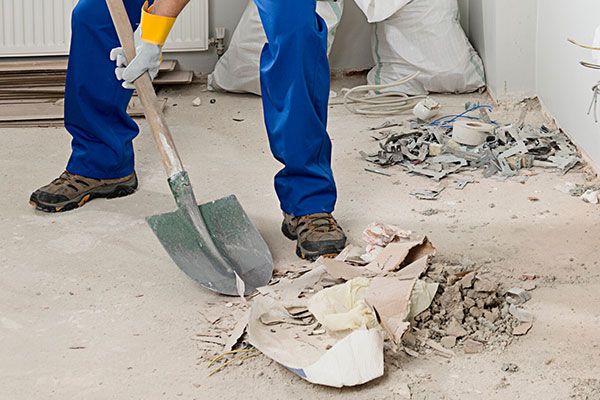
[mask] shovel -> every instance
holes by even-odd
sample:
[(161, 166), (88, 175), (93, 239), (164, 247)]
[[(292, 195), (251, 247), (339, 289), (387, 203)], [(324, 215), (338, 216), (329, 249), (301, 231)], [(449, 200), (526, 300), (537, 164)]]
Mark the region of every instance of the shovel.
[[(145, 111), (145, 117), (149, 124), (168, 176), (168, 182), (177, 205), (177, 211), (147, 218), (148, 223), (159, 239), (163, 246), (181, 270), (209, 290), (226, 295), (251, 294), (256, 288), (266, 285), (272, 277), (273, 267), (272, 256), (266, 243), (243, 209), (234, 195), (198, 206), (188, 175), (184, 168), (165, 120), (157, 105), (157, 98), (149, 75), (146, 73), (134, 82)], [(122, 0), (106, 0), (117, 33), (128, 60), (135, 58), (135, 48), (132, 28)]]

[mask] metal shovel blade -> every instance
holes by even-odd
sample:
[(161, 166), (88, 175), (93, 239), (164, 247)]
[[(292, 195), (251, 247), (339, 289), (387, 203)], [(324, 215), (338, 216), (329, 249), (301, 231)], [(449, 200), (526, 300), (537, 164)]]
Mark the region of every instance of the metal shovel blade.
[(234, 296), (239, 294), (238, 286), (240, 278), (245, 283), (245, 294), (249, 296), (256, 288), (267, 285), (273, 274), (273, 260), (268, 246), (243, 209), (236, 197), (232, 195), (197, 207), (203, 226), (200, 230), (190, 218), (189, 211), (178, 199), (179, 209), (174, 212), (158, 215), (147, 218), (148, 223), (159, 239), (163, 246), (180, 269), (207, 289), (221, 294)]

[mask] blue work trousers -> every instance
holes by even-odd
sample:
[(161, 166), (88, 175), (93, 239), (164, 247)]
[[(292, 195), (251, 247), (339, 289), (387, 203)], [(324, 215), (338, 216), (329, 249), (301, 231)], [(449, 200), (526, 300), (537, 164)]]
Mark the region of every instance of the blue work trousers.
[[(316, 14), (316, 0), (255, 0), (258, 7), (268, 40), (261, 57), (261, 80), (265, 120), (272, 153), (285, 167), (275, 176), (275, 186), (283, 211), (294, 216), (333, 211), (336, 200), (336, 188), (331, 168), (331, 143), (326, 129), (329, 91), (329, 65), (327, 57), (327, 28), (324, 21)], [(127, 107), (133, 91), (122, 88), (114, 73), (115, 66), (108, 56), (112, 48), (120, 45), (104, 0), (80, 0), (74, 10), (72, 18), (72, 38), (65, 98), (65, 127), (72, 136), (72, 154), (67, 166), (69, 172), (88, 177), (103, 179), (121, 178), (134, 172), (134, 154), (132, 142), (139, 132), (138, 125), (127, 115)], [(133, 29), (138, 27), (143, 0), (124, 0)]]

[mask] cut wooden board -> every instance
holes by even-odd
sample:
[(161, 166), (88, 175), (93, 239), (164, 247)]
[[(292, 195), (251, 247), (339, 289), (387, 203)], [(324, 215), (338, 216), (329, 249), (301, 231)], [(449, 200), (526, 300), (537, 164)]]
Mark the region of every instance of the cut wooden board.
[[(50, 124), (58, 123), (62, 123), (63, 117), (63, 105), (55, 102), (39, 102), (37, 103), (4, 104), (0, 109), (0, 126), (42, 125), (41, 122), (45, 121)], [(141, 103), (137, 97), (133, 97), (128, 109), (128, 114), (133, 117), (139, 117), (144, 115)], [(167, 99), (160, 99), (159, 107), (163, 111), (166, 105)]]
[[(63, 72), (67, 70), (68, 64), (67, 58), (62, 60), (42, 61), (22, 61), (0, 62), (0, 75), (5, 74), (17, 74), (43, 72)], [(160, 71), (165, 72), (174, 71), (178, 64), (177, 60), (164, 60), (161, 64)]]
[(0, 95), (5, 94), (23, 94), (34, 93), (32, 94), (41, 93), (60, 94), (64, 94), (65, 90), (65, 86), (60, 86), (33, 87), (4, 88), (0, 88)]
[(154, 81), (153, 83), (156, 85), (167, 85), (190, 84), (193, 80), (194, 76), (193, 72), (189, 71), (173, 71), (171, 72), (160, 73)]

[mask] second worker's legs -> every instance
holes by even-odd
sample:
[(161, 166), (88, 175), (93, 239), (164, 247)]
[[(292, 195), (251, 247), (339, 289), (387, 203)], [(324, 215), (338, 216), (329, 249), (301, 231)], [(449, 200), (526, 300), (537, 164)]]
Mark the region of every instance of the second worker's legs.
[(266, 125), (273, 154), (285, 166), (275, 177), (275, 186), (283, 211), (297, 217), (317, 213), (332, 213), (336, 202), (336, 188), (331, 167), (331, 144), (327, 131), (327, 119), (330, 84), (330, 73), (327, 55), (327, 27), (323, 19), (316, 14), (316, 0), (256, 0), (268, 41), (261, 58), (261, 82)]

